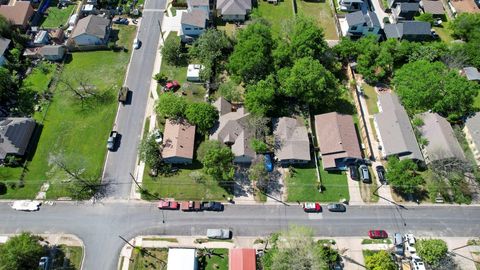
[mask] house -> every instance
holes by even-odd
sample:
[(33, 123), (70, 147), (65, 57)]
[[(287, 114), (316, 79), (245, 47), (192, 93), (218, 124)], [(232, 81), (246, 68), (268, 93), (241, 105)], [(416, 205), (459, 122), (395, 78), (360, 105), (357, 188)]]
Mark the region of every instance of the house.
[(421, 5), (424, 12), (427, 13), (431, 14), (435, 17), (443, 17), (445, 16), (445, 12), (444, 7), (442, 1), (438, 0), (422, 0)]
[(217, 15), (222, 17), (222, 21), (245, 21), (247, 16), (250, 12), (252, 8), (252, 0), (217, 0), (216, 7)]
[(187, 3), (188, 9), (187, 9), (189, 12), (195, 10), (203, 10), (209, 17), (210, 11), (210, 5), (209, 0), (187, 0)]
[(471, 150), (474, 156), (476, 162), (479, 167), (480, 165), (480, 113), (474, 113), (476, 114), (466, 120), (463, 131), (467, 140), (469, 147)]
[(246, 112), (243, 107), (236, 109), (228, 101), (221, 97), (214, 104), (220, 114), (218, 123), (213, 129), (210, 138), (212, 140), (217, 140), (230, 147), (235, 157), (234, 159), (234, 163), (246, 164), (250, 164), (257, 155), (251, 146), (251, 141), (254, 136), (252, 130), (249, 128), (248, 121), (250, 114)]
[(307, 130), (304, 124), (298, 119), (287, 117), (273, 119), (273, 132), (275, 139), (275, 156), (279, 161), (283, 165), (303, 163), (307, 163), (311, 160), (310, 155), (310, 144)]
[(396, 22), (401, 21), (409, 20), (413, 20), (415, 16), (419, 14), (420, 7), (419, 3), (414, 2), (410, 3), (406, 2), (408, 3), (398, 3), (392, 10), (392, 14), (393, 18)]
[(14, 5), (0, 5), (0, 15), (1, 15), (11, 22), (13, 26), (18, 27), (25, 29), (28, 25), (30, 20), (35, 12), (33, 7), (29, 1), (16, 1)]
[(427, 140), (426, 145), (422, 146), (422, 151), (426, 164), (439, 160), (455, 158), (461, 160), (465, 160), (465, 155), (460, 145), (455, 136), (453, 129), (447, 120), (436, 113), (425, 112), (417, 116), (423, 120), (423, 125), (418, 128), (422, 137)]
[(6, 60), (5, 55), (8, 50), (8, 49), (10, 45), (11, 41), (12, 40), (1, 37), (0, 38), (0, 66), (2, 66), (4, 65)]
[(387, 0), (387, 7), (384, 8), (388, 9), (392, 9), (399, 3), (418, 3), (421, 1), (419, 0)]
[(360, 10), (364, 2), (362, 1), (364, 0), (340, 0), (339, 2), (340, 10), (343, 11), (351, 12), (355, 11)]
[(352, 13), (346, 14), (346, 20), (348, 27), (347, 36), (359, 38), (360, 37), (370, 35), (379, 35), (381, 27), (380, 23), (375, 13), (368, 11), (365, 12), (361, 11), (357, 11)]
[(161, 154), (164, 162), (174, 164), (191, 164), (193, 159), (194, 151), (195, 132), (196, 126), (189, 124), (186, 120), (177, 121), (168, 119), (165, 124), (162, 149)]
[(208, 14), (204, 10), (198, 9), (194, 9), (187, 12), (183, 12), (181, 16), (181, 31), (180, 36), (183, 42), (190, 42), (202, 34), (205, 30), (207, 26)]
[(380, 112), (374, 115), (374, 125), (376, 130), (382, 157), (385, 159), (392, 156), (396, 156), (402, 159), (411, 159), (422, 162), (424, 161), (407, 113), (401, 104), (397, 95), (393, 93), (382, 93), (378, 95), (378, 106)]
[(394, 24), (385, 24), (384, 31), (387, 39), (389, 38), (393, 38), (401, 40), (416, 41), (421, 41), (432, 40), (431, 24), (427, 22), (417, 21), (404, 21)]
[(464, 67), (460, 72), (460, 74), (465, 76), (469, 81), (475, 81), (479, 82), (480, 80), (480, 73), (477, 68), (473, 67)]
[(198, 262), (195, 248), (169, 248), (167, 262), (167, 270), (198, 270)]
[(27, 148), (36, 125), (36, 121), (31, 118), (24, 118), (9, 117), (5, 118), (0, 118), (0, 161), (3, 161), (7, 155), (23, 156), (26, 152)]
[(348, 165), (355, 163), (360, 160), (362, 160), (362, 156), (357, 134), (354, 124), (352, 115), (345, 115), (334, 112), (316, 115), (315, 116), (315, 127), (317, 142), (320, 149), (321, 157), (324, 170), (346, 170)]
[(252, 248), (231, 248), (233, 249), (229, 249), (229, 257), (228, 255), (229, 261), (229, 270), (256, 270), (256, 250)]
[(51, 61), (62, 61), (66, 53), (66, 47), (62, 45), (47, 45), (42, 47), (38, 50), (39, 55), (45, 59)]
[(77, 46), (105, 45), (108, 41), (109, 34), (110, 30), (110, 20), (101, 16), (94, 15), (90, 15), (81, 19), (77, 22), (76, 26), (73, 31), (71, 37)]
[(41, 46), (45, 45), (49, 43), (49, 36), (47, 31), (46, 30), (42, 30), (38, 32), (37, 33), (34, 38), (33, 45), (36, 46)]
[(203, 65), (197, 64), (189, 64), (187, 68), (187, 81), (197, 82), (201, 81), (200, 71), (203, 69)]

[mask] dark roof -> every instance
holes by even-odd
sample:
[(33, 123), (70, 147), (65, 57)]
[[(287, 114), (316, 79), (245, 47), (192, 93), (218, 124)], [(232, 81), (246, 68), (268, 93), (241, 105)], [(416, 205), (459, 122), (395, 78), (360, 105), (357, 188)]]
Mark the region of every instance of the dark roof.
[(3, 55), (8, 48), (10, 44), (11, 40), (1, 37), (0, 38), (0, 56), (4, 56)]
[(424, 0), (422, 1), (423, 5), (423, 8), (425, 12), (425, 13), (429, 13), (435, 15), (442, 15), (445, 13), (443, 5), (441, 1), (434, 1)]
[(0, 159), (4, 159), (7, 154), (22, 155), (25, 153), (27, 147), (36, 124), (34, 120), (30, 118), (15, 118), (0, 118)]
[(426, 22), (414, 21), (406, 21), (401, 23), (393, 24), (385, 24), (384, 31), (387, 38), (401, 38), (406, 35), (431, 35), (431, 27), (430, 23)]
[(364, 13), (363, 11), (357, 11), (350, 13), (346, 14), (346, 20), (349, 26), (352, 26), (362, 24), (362, 25), (366, 23), (367, 26), (371, 27), (376, 26), (380, 26), (380, 23), (375, 13), (368, 11)]
[(399, 3), (396, 5), (400, 8), (401, 12), (408, 12), (415, 11), (419, 11), (420, 6), (419, 3)]
[(206, 12), (203, 10), (194, 9), (194, 10), (187, 12), (182, 13), (181, 22), (183, 24), (205, 28), (206, 24), (207, 16)]

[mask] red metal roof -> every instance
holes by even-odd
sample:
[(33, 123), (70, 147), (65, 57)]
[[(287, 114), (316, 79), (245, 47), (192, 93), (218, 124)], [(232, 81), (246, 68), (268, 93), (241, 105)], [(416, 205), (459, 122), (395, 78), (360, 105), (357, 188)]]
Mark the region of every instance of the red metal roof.
[(256, 268), (256, 253), (255, 249), (247, 248), (237, 248), (235, 249), (230, 249), (229, 252), (229, 270), (255, 270)]

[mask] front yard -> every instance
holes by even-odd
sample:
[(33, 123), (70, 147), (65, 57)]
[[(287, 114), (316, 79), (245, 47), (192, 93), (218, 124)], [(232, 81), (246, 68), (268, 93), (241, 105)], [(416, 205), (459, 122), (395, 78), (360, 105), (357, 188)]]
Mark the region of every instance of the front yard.
[(325, 39), (328, 40), (337, 40), (338, 37), (335, 24), (334, 15), (331, 6), (330, 8), (329, 0), (321, 1), (302, 1), (297, 1), (298, 9), (298, 13), (314, 18), (317, 22), (320, 27), (324, 29)]
[(145, 252), (141, 252), (138, 248), (134, 248), (132, 252), (131, 261), (129, 266), (129, 270), (139, 270), (162, 269), (166, 269), (167, 264), (168, 260), (168, 248), (144, 248)]
[(258, 1), (258, 8), (254, 12), (259, 16), (265, 19), (270, 22), (273, 34), (276, 35), (280, 34), (282, 31), (283, 24), (289, 20), (294, 18), (293, 4), (293, 0), (284, 0), (278, 2), (278, 5), (274, 5), (269, 3), (265, 1)]
[(298, 201), (309, 201), (332, 202), (337, 202), (343, 199), (349, 200), (348, 186), (346, 174), (343, 172), (328, 172), (323, 170), (320, 162), (319, 166), (323, 189), (321, 193), (319, 191), (319, 184), (317, 180), (316, 168), (313, 162), (305, 166), (297, 166), (293, 168), (293, 173), (290, 172), (286, 179), (287, 191), (288, 197), (287, 201), (293, 202)]
[(49, 8), (47, 9), (46, 16), (42, 22), (40, 27), (47, 28), (57, 28), (61, 26), (67, 25), (69, 18), (72, 14), (76, 6), (75, 4), (68, 5), (67, 7), (63, 8), (58, 8), (56, 5), (58, 1), (52, 1)]
[(207, 255), (203, 255), (203, 256), (199, 258), (199, 269), (202, 270), (225, 270), (229, 269), (229, 259), (228, 254), (229, 256), (229, 250), (227, 249), (211, 249), (212, 252), (210, 256)]

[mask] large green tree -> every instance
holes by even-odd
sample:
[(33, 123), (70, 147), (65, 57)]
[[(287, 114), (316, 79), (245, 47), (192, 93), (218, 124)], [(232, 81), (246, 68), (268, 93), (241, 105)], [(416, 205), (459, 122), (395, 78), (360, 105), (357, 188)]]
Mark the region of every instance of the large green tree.
[(184, 97), (183, 97), (171, 92), (166, 92), (168, 93), (161, 94), (158, 101), (156, 105), (156, 112), (161, 116), (167, 118), (179, 118), (185, 116), (185, 111), (187, 107), (187, 102)]
[(234, 172), (233, 163), (234, 155), (231, 150), (231, 149), (222, 144), (210, 144), (210, 148), (206, 149), (205, 153), (201, 156), (198, 157), (204, 166), (203, 169), (205, 173), (211, 176), (218, 181), (229, 181), (233, 178)]
[(202, 133), (205, 133), (212, 128), (218, 119), (218, 112), (216, 108), (211, 104), (202, 102), (196, 103), (189, 103), (185, 112), (185, 116), (190, 123), (196, 125), (198, 130)]
[(237, 43), (234, 48), (234, 50), (229, 59), (228, 67), (231, 73), (237, 81), (242, 81), (248, 84), (254, 83), (266, 77), (273, 70), (272, 51), (274, 44), (271, 32), (271, 28), (261, 20), (249, 25), (238, 33), (237, 38)]
[(392, 187), (396, 190), (407, 194), (411, 194), (417, 191), (419, 185), (423, 184), (424, 181), (422, 177), (418, 172), (418, 165), (410, 159), (399, 160), (397, 157), (390, 157), (388, 160), (386, 177)]
[(24, 232), (19, 235), (11, 237), (5, 244), (0, 246), (0, 269), (9, 270), (26, 270), (37, 269), (40, 258), (45, 254), (44, 248), (40, 245), (38, 237), (26, 232)]
[(249, 85), (246, 92), (245, 97), (245, 106), (249, 112), (256, 115), (263, 116), (269, 115), (273, 111), (274, 111), (278, 104), (275, 103), (276, 87), (277, 87), (273, 76), (270, 76), (264, 80), (262, 80), (257, 83), (253, 85)]
[(160, 149), (158, 144), (155, 140), (155, 136), (152, 134), (148, 134), (145, 138), (141, 140), (138, 148), (140, 160), (144, 162), (149, 167), (153, 169), (157, 169), (159, 168), (162, 161)]
[(455, 19), (449, 25), (453, 32), (453, 35), (466, 41), (472, 41), (476, 40), (476, 41), (480, 40), (480, 13), (462, 13), (457, 15)]
[(10, 71), (3, 67), (0, 67), (0, 102), (4, 102), (10, 99), (18, 97), (17, 96), (17, 90), (18, 88), (16, 83), (13, 77), (10, 72)]
[(365, 263), (367, 270), (396, 270), (397, 266), (393, 260), (392, 261), (392, 256), (384, 250), (381, 250), (369, 256), (366, 256), (365, 261)]
[(434, 266), (439, 262), (446, 257), (448, 249), (447, 245), (444, 240), (438, 239), (421, 239), (416, 242), (415, 246), (418, 253), (421, 258), (429, 265)]
[(243, 97), (242, 92), (240, 88), (236, 83), (232, 81), (229, 81), (224, 83), (220, 84), (218, 91), (219, 91), (220, 95), (230, 102), (239, 102), (243, 101)]

